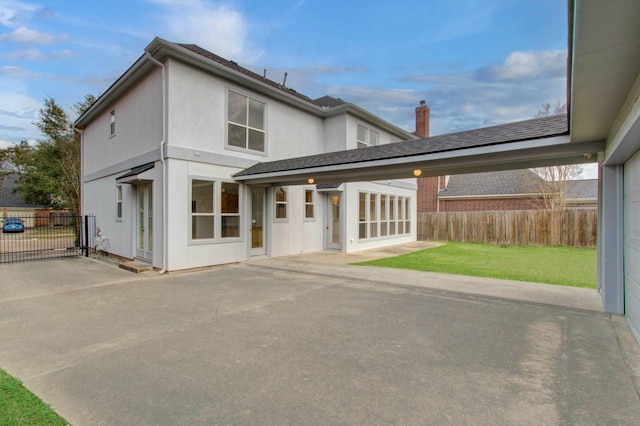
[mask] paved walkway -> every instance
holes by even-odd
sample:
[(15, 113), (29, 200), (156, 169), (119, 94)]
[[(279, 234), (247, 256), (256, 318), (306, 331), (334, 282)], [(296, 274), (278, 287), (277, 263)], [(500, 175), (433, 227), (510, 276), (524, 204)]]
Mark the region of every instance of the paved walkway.
[[(108, 264), (85, 258), (0, 266), (0, 366), (20, 379), (74, 425), (343, 424), (634, 424), (640, 416), (640, 401), (635, 373), (640, 357), (637, 344), (622, 318), (604, 314), (583, 291), (572, 292), (581, 302), (562, 303), (551, 286), (518, 283), (344, 265), (356, 255), (318, 254), (255, 261), (190, 273), (134, 275)], [(527, 290), (507, 290), (518, 285)]]

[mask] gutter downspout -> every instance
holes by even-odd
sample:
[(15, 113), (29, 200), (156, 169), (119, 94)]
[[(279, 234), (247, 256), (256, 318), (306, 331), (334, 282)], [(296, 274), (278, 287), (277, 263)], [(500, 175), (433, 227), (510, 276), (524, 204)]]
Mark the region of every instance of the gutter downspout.
[(167, 98), (166, 91), (166, 69), (164, 64), (157, 60), (147, 51), (145, 57), (161, 68), (162, 90), (162, 139), (160, 143), (160, 160), (162, 164), (162, 230), (163, 234), (162, 239), (163, 250), (162, 269), (158, 272), (162, 274), (166, 273), (168, 254), (168, 232), (167, 219), (168, 211), (167, 202), (168, 198), (167, 177), (167, 168), (165, 158), (165, 149), (167, 141), (167, 107), (166, 102)]

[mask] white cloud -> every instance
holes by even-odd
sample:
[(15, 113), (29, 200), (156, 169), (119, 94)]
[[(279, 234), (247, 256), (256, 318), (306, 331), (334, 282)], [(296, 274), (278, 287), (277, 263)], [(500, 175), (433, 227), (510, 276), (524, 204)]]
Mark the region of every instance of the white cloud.
[(11, 52), (0, 53), (0, 59), (10, 60), (15, 61), (41, 61), (51, 59), (63, 58), (72, 56), (74, 54), (69, 50), (65, 49), (59, 51), (43, 52), (37, 49), (25, 49)]
[(551, 50), (547, 51), (542, 51), (530, 52), (516, 51), (511, 53), (502, 64), (492, 65), (478, 69), (478, 78), (489, 81), (500, 80), (512, 80), (543, 77), (554, 77), (566, 75), (567, 55), (566, 50)]
[(241, 62), (254, 63), (261, 54), (247, 46), (247, 41), (249, 24), (241, 12), (228, 5), (215, 3), (204, 0), (148, 0), (149, 2), (160, 5), (164, 10), (165, 14), (161, 17), (167, 29), (166, 37), (175, 42), (194, 43), (223, 57)]
[(32, 44), (50, 44), (58, 42), (65, 41), (70, 38), (66, 35), (56, 36), (44, 33), (24, 27), (19, 27), (8, 33), (0, 34), (0, 41), (5, 41)]
[(5, 0), (0, 0), (0, 24), (7, 27), (13, 27), (17, 26), (26, 19), (25, 15), (30, 14), (38, 8), (34, 5), (19, 1)]

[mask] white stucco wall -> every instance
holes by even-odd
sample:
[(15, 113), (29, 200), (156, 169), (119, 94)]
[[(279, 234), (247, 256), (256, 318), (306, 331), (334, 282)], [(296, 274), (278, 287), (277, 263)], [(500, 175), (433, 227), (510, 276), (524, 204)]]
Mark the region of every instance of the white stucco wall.
[[(266, 161), (322, 153), (324, 140), (324, 126), (321, 118), (276, 100), (267, 98), (250, 90), (242, 88), (179, 62), (173, 60), (168, 62), (169, 134), (169, 144), (201, 151), (250, 159), (256, 161)], [(266, 103), (266, 153), (264, 154), (225, 147), (226, 135), (226, 106), (228, 89), (260, 101)]]
[[(122, 174), (118, 173), (88, 182), (84, 184), (83, 214), (96, 215), (96, 229), (100, 227), (103, 237), (109, 238), (109, 246), (105, 247), (105, 251), (126, 258), (131, 259), (135, 257), (137, 208), (136, 199), (136, 186), (129, 184), (121, 184), (122, 190), (122, 219), (116, 219), (116, 188), (118, 184), (115, 179)], [(147, 171), (144, 175), (153, 181), (152, 191), (153, 195), (153, 267), (162, 268), (162, 194), (162, 172), (161, 163), (157, 162), (152, 170)]]
[(325, 152), (332, 152), (345, 150), (347, 145), (347, 114), (344, 114), (335, 116), (325, 119)]
[[(83, 174), (87, 175), (104, 169), (150, 151), (158, 149), (162, 136), (162, 84), (160, 71), (154, 70), (131, 89), (128, 93), (111, 104), (85, 129), (83, 135), (84, 166)], [(115, 111), (116, 123), (116, 129), (115, 136), (110, 136), (110, 111)]]

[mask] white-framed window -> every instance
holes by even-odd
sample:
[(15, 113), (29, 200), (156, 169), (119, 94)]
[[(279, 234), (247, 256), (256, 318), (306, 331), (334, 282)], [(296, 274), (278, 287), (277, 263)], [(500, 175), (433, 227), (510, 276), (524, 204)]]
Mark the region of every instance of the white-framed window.
[(304, 193), (305, 199), (304, 197), (305, 220), (311, 220), (315, 219), (315, 191), (311, 189), (305, 189)]
[(118, 221), (122, 221), (123, 215), (123, 195), (122, 186), (117, 184), (116, 189), (116, 220)]
[(357, 125), (357, 148), (364, 148), (372, 146), (378, 145), (379, 141), (379, 135), (377, 132), (370, 129), (362, 125)]
[(116, 119), (115, 110), (111, 110), (109, 116), (109, 131), (110, 137), (111, 137), (115, 136), (116, 132)]
[(236, 183), (212, 180), (193, 178), (191, 182), (191, 241), (204, 241), (209, 240), (213, 242), (241, 237), (241, 186)]
[(358, 192), (358, 238), (362, 240), (365, 239), (376, 239), (401, 235), (405, 235), (411, 232), (410, 220), (411, 216), (410, 205), (410, 197), (399, 196), (395, 195), (364, 192)]
[(230, 147), (263, 153), (266, 153), (265, 103), (251, 98), (242, 94), (229, 90), (227, 93), (227, 145)]
[(192, 179), (191, 182), (191, 240), (206, 240), (215, 238), (215, 181), (210, 180)]
[(287, 188), (281, 187), (276, 187), (274, 196), (275, 204), (275, 212), (274, 217), (276, 221), (285, 221), (287, 218), (287, 210), (288, 192)]
[(222, 182), (220, 191), (221, 217), (221, 238), (240, 238), (240, 225), (241, 221), (240, 208), (240, 185), (235, 183)]

